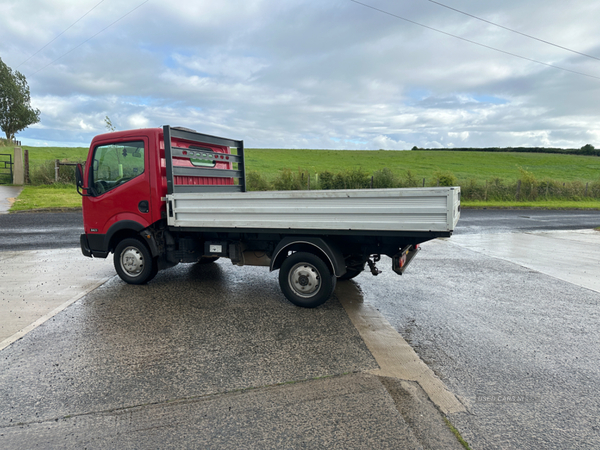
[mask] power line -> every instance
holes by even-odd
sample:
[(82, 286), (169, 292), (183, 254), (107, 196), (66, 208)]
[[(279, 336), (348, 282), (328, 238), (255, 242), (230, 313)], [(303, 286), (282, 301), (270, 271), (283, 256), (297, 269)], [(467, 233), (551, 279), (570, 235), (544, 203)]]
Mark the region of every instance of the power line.
[(101, 0), (100, 2), (93, 7), (77, 20), (63, 31), (41, 48), (20, 64), (15, 68), (17, 69), (43, 50), (56, 40), (71, 28), (85, 17), (103, 2), (105, 0)]
[(138, 9), (150, 0), (146, 0), (122, 16), (92, 36), (73, 48), (51, 62), (45, 66), (33, 73), (35, 75), (56, 62), (80, 47), (108, 29), (109, 28), (133, 12)]
[(463, 41), (488, 49), (511, 56), (539, 64), (556, 69), (600, 80), (600, 77), (572, 70), (526, 57), (490, 46), (437, 29), (417, 22), (389, 12), (355, 0), (349, 0), (353, 2), (382, 13), (410, 23)]
[(449, 6), (433, 0), (428, 0), (430, 2), (459, 13), (476, 19), (495, 26), (529, 38), (564, 50), (583, 56), (594, 59), (600, 61), (600, 58), (565, 47), (533, 36), (487, 20), (468, 13)]

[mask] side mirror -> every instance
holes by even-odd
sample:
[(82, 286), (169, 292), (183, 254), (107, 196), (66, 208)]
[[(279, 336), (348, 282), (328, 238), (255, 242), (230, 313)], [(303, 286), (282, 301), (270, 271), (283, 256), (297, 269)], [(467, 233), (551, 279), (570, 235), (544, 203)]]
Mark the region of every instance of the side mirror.
[(77, 187), (83, 187), (83, 171), (82, 166), (79, 162), (76, 166), (76, 183)]
[(78, 194), (82, 196), (88, 196), (91, 195), (83, 192), (88, 190), (89, 189), (84, 187), (84, 181), (82, 164), (78, 163), (76, 166), (75, 177), (76, 175), (76, 186)]

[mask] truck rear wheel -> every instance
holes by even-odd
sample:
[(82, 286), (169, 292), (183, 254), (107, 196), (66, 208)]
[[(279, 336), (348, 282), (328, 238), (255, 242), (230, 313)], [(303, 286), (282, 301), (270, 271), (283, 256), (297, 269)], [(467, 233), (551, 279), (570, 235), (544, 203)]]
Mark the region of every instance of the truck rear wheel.
[(143, 284), (149, 281), (155, 276), (158, 271), (154, 260), (145, 244), (136, 238), (128, 238), (123, 240), (116, 246), (114, 254), (114, 265), (117, 273), (122, 280), (130, 284)]
[(219, 259), (219, 257), (204, 257), (204, 256), (200, 258), (197, 263), (200, 264), (208, 264), (213, 263)]
[(346, 267), (346, 271), (344, 275), (343, 275), (337, 278), (340, 280), (349, 280), (354, 278), (364, 271), (364, 263), (363, 266), (359, 267)]
[(314, 254), (305, 252), (296, 252), (286, 258), (282, 263), (279, 274), (279, 282), (281, 290), (288, 300), (294, 304), (301, 307), (311, 308), (316, 307), (326, 302), (332, 296), (336, 283), (336, 278), (324, 261)]
[(361, 255), (351, 255), (348, 257), (346, 257), (346, 272), (337, 279), (342, 280), (349, 280), (354, 278), (364, 271), (364, 268), (366, 263), (365, 258)]

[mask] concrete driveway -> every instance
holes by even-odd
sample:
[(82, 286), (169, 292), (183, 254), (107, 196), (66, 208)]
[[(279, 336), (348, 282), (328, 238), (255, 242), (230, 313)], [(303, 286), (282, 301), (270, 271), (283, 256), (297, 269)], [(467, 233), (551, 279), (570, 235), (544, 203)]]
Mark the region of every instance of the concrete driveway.
[(352, 281), (341, 283), (334, 298), (318, 309), (302, 309), (289, 304), (279, 291), (277, 276), (264, 268), (234, 267), (224, 260), (210, 265), (182, 265), (161, 273), (148, 286), (129, 286), (115, 276), (104, 282), (112, 269), (109, 260), (92, 260), (77, 254), (79, 250), (2, 253), (0, 283), (13, 286), (3, 294), (2, 303), (28, 305), (20, 312), (38, 312), (29, 318), (36, 321), (5, 340), (0, 355), (0, 449), (45, 448), (317, 448), (462, 449), (431, 398), (438, 398), (442, 408), (463, 408), (405, 342), (374, 309), (364, 304), (360, 288)]

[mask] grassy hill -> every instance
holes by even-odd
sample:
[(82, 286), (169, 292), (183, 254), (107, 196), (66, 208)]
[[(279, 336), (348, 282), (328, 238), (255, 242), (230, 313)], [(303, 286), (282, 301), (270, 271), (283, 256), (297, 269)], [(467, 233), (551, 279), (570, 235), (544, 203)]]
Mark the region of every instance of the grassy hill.
[(533, 153), (508, 153), (432, 151), (359, 151), (313, 150), (248, 149), (246, 157), (247, 170), (256, 170), (268, 178), (274, 178), (282, 168), (307, 170), (311, 174), (318, 173), (328, 170), (334, 172), (357, 168), (361, 168), (369, 174), (387, 167), (401, 177), (409, 169), (416, 178), (431, 178), (436, 171), (449, 171), (460, 181), (474, 180), (478, 182), (499, 178), (507, 182), (516, 181), (519, 177), (521, 168), (534, 174), (537, 179), (550, 179), (562, 182), (579, 180), (585, 183), (600, 180), (600, 157)]
[[(400, 177), (410, 170), (416, 178), (431, 178), (436, 171), (449, 171), (460, 181), (474, 180), (480, 182), (499, 178), (507, 182), (518, 180), (521, 168), (533, 174), (538, 179), (550, 179), (562, 182), (571, 181), (591, 182), (600, 180), (600, 157), (572, 155), (533, 153), (495, 152), (474, 152), (432, 151), (415, 150), (411, 151), (392, 151), (388, 150), (370, 151), (327, 150), (265, 149), (246, 149), (246, 160), (247, 170), (257, 171), (269, 179), (275, 178), (284, 167), (294, 171), (301, 169), (313, 174), (325, 171), (335, 172), (359, 168), (369, 174), (387, 167)], [(29, 152), (30, 164), (33, 171), (46, 161), (58, 159), (73, 161), (84, 161), (87, 155), (88, 148), (45, 147), (34, 147), (24, 146)], [(5, 153), (13, 149), (0, 147), (0, 153)]]
[[(495, 152), (426, 151), (422, 150), (402, 151), (299, 150), (293, 149), (246, 149), (246, 169), (255, 172), (271, 183), (281, 177), (282, 169), (289, 169), (297, 175), (300, 169), (312, 177), (325, 172), (339, 173), (359, 170), (369, 176), (385, 168), (391, 170), (398, 179), (405, 179), (409, 170), (413, 180), (418, 180), (418, 184), (435, 185), (440, 173), (451, 174), (454, 182), (462, 187), (464, 204), (480, 206), (508, 206), (516, 204), (515, 192), (524, 182), (517, 204), (525, 207), (524, 200), (533, 201), (540, 206), (600, 208), (600, 177), (600, 157), (562, 154)], [(37, 147), (24, 146), (29, 152), (31, 171), (50, 170), (53, 175), (53, 166), (47, 162), (56, 160), (83, 161), (87, 154), (87, 148)], [(43, 197), (54, 197), (60, 192), (65, 206), (79, 203), (79, 198), (72, 188), (56, 186), (52, 189), (39, 190), (37, 200), (34, 187), (29, 188), (23, 193), (19, 208), (44, 207)], [(35, 200), (35, 206), (26, 206), (25, 197)], [(13, 148), (0, 148), (0, 153), (5, 153)]]

